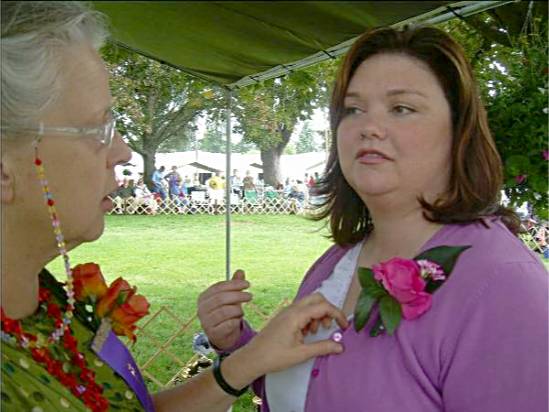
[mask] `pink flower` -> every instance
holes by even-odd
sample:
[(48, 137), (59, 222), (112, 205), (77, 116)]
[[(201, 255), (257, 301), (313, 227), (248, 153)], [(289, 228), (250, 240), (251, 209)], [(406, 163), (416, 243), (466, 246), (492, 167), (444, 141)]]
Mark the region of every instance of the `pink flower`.
[(544, 160), (547, 160), (545, 161), (549, 160), (549, 150), (545, 149), (547, 150), (543, 150), (543, 152), (542, 152)]
[(526, 180), (527, 176), (528, 175), (519, 175), (515, 177), (515, 180), (517, 184), (521, 184)]
[(443, 280), (446, 278), (443, 270), (441, 266), (434, 262), (427, 260), (418, 260), (417, 262), (420, 267), (420, 274), (423, 279), (427, 279), (430, 278), (437, 281), (439, 280)]
[(401, 305), (403, 317), (408, 320), (411, 320), (419, 317), (428, 310), (430, 309), (432, 302), (432, 296), (428, 293), (424, 292), (420, 292), (414, 300), (410, 303)]
[(421, 272), (419, 264), (413, 260), (395, 257), (385, 262), (382, 262), (373, 266), (374, 278), (382, 283), (387, 292), (401, 304), (402, 312), (404, 318), (410, 320), (414, 319), (420, 316), (424, 313), (431, 307), (432, 299), (431, 295), (425, 291), (426, 282), (421, 276)]

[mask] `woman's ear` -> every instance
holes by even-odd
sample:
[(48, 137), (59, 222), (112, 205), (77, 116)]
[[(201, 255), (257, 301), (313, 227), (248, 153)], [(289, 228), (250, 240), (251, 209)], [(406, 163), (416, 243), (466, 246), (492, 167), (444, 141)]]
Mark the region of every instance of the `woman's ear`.
[(12, 203), (14, 199), (14, 175), (7, 164), (4, 158), (0, 163), (1, 175), (1, 205), (7, 205)]

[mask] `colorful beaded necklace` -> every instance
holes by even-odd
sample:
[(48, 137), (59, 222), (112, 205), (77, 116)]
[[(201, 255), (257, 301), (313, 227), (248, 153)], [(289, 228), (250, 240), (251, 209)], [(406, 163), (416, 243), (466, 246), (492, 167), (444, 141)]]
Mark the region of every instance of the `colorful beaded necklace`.
[[(70, 326), (73, 316), (75, 300), (74, 296), (72, 271), (54, 200), (49, 188), (42, 161), (37, 154), (39, 139), (34, 142), (35, 156), (34, 163), (52, 224), (59, 253), (63, 257), (65, 271), (67, 276), (66, 289), (68, 299), (64, 314), (60, 308), (53, 300), (49, 291), (43, 288), (39, 288), (39, 306), (45, 308), (48, 315), (54, 319), (54, 330), (47, 339), (23, 331), (20, 320), (11, 319), (6, 316), (3, 309), (1, 309), (1, 319), (2, 339), (8, 341), (14, 336), (18, 345), (24, 349), (30, 350), (32, 358), (37, 362), (45, 365), (47, 372), (70, 390), (73, 395), (82, 399), (86, 406), (95, 412), (102, 412), (107, 410), (109, 406), (107, 399), (102, 396), (103, 388), (95, 382), (95, 373), (88, 368), (85, 357), (77, 348), (77, 341), (72, 332)], [(69, 373), (64, 371), (62, 362), (53, 358), (48, 346), (59, 343), (62, 337), (63, 348), (69, 351), (72, 364), (79, 368), (80, 372)]]

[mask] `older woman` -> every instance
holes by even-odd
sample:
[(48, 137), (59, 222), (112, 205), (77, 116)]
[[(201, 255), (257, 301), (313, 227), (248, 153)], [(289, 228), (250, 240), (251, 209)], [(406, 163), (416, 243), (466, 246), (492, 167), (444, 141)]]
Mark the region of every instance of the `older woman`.
[[(97, 51), (106, 35), (101, 16), (77, 2), (2, 2), (1, 73), (1, 118), (2, 280), (2, 410), (24, 411), (95, 410), (169, 410), (202, 411), (225, 410), (252, 380), (266, 373), (286, 368), (313, 356), (341, 352), (341, 346), (330, 341), (304, 345), (302, 331), (313, 319), (335, 318), (343, 328), (347, 322), (340, 311), (318, 295), (283, 310), (250, 345), (215, 366), (214, 373), (208, 371), (184, 385), (150, 397), (130, 353), (109, 328), (106, 314), (98, 330), (91, 315), (78, 311), (79, 288), (74, 281), (68, 252), (82, 243), (97, 240), (104, 230), (104, 214), (113, 207), (108, 195), (116, 189), (114, 167), (130, 160), (130, 150), (116, 131), (106, 69)], [(57, 281), (43, 267), (58, 255), (64, 258), (67, 281), (65, 286)], [(127, 284), (118, 281), (119, 297), (125, 296), (129, 315), (139, 301)], [(103, 314), (108, 313), (114, 302), (101, 300)], [(247, 286), (247, 281), (234, 281), (238, 289)], [(97, 295), (101, 285), (92, 285)]]
[[(316, 217), (329, 219), (334, 245), (310, 268), (297, 294), (297, 301), (317, 291), (343, 310), (356, 326), (343, 331), (335, 325), (325, 329), (313, 324), (309, 340), (331, 337), (345, 345), (345, 353), (339, 357), (322, 356), (281, 372), (269, 374), (254, 385), (264, 401), (263, 411), (342, 411), (401, 412), (544, 411), (547, 406), (548, 317), (547, 274), (539, 260), (514, 234), (518, 225), (515, 214), (498, 205), (502, 179), (502, 168), (470, 67), (460, 46), (439, 29), (425, 27), (399, 30), (384, 27), (370, 31), (357, 40), (346, 57), (337, 77), (331, 104), (331, 126), (334, 138), (324, 180), (316, 190), (326, 200)], [(233, 298), (230, 305), (221, 305), (223, 297), (218, 284), (200, 295), (199, 317), (214, 347), (229, 352), (247, 341), (254, 333), (241, 318), (240, 302)]]

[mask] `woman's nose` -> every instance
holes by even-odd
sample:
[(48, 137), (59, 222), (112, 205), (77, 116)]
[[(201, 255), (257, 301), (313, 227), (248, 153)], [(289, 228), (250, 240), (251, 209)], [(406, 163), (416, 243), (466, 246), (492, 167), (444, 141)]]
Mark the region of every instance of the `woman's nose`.
[(372, 119), (371, 116), (366, 115), (361, 119), (362, 121), (360, 128), (360, 135), (361, 139), (384, 139), (386, 136), (386, 128), (384, 127), (379, 119)]
[(109, 155), (108, 164), (109, 167), (113, 167), (117, 165), (125, 164), (131, 160), (132, 154), (131, 150), (118, 131), (117, 131), (113, 141)]

